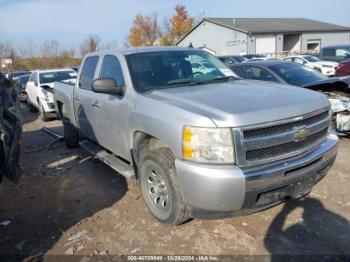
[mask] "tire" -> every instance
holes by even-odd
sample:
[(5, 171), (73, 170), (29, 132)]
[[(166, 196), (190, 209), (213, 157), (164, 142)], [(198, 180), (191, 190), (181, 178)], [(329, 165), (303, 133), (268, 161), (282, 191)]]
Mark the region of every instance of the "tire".
[(141, 158), (139, 169), (139, 182), (142, 195), (145, 202), (149, 210), (154, 217), (163, 224), (178, 225), (183, 223), (189, 219), (188, 213), (180, 192), (180, 187), (174, 164), (174, 157), (171, 151), (167, 148), (160, 148), (146, 152)]
[(39, 102), (38, 101), (39, 112), (40, 116), (42, 120), (42, 121), (46, 122), (50, 120), (50, 118), (46, 112), (45, 111), (42, 104)]
[(314, 68), (314, 70), (315, 70), (322, 74), (322, 70), (319, 68)]
[(71, 124), (65, 121), (63, 121), (64, 133), (64, 139), (65, 143), (68, 148), (75, 148), (79, 146), (79, 133), (77, 129)]

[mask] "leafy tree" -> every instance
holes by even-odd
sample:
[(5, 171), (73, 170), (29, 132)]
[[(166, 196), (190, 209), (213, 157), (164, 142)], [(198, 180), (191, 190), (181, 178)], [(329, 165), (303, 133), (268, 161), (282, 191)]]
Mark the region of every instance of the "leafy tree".
[(157, 39), (159, 39), (160, 31), (158, 23), (157, 14), (155, 14), (148, 16), (140, 14), (137, 14), (134, 19), (132, 28), (131, 26), (129, 35), (125, 44), (127, 46), (131, 46), (135, 47), (142, 46), (149, 46), (154, 45)]
[(163, 34), (161, 41), (162, 45), (175, 45), (177, 42), (179, 40), (187, 33), (193, 28), (195, 22), (195, 18), (188, 15), (188, 13), (185, 6), (180, 4), (178, 4), (175, 8), (175, 13), (173, 17), (168, 21), (166, 19), (165, 24), (165, 31)]

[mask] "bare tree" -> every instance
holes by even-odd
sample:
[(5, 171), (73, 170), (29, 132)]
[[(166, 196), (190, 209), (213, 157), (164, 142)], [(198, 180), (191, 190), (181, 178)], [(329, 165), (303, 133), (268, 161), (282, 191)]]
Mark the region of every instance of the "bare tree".
[(96, 35), (89, 35), (87, 39), (86, 38), (80, 46), (80, 50), (81, 56), (83, 56), (88, 53), (98, 51), (99, 49), (100, 42), (100, 38)]
[(41, 57), (53, 57), (58, 56), (59, 52), (59, 44), (57, 41), (53, 40), (51, 40), (43, 42), (40, 48), (40, 53)]
[(38, 54), (38, 48), (33, 42), (30, 38), (29, 40), (24, 41), (16, 45), (16, 50), (19, 56), (23, 58), (29, 58), (36, 57)]

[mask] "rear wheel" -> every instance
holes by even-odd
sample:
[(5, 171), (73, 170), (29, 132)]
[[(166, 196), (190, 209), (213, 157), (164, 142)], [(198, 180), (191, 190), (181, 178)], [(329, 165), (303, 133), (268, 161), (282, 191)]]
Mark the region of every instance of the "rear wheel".
[(65, 143), (68, 148), (74, 148), (79, 146), (79, 133), (77, 129), (71, 124), (65, 121), (63, 121), (64, 131), (64, 139)]
[(175, 168), (173, 153), (167, 148), (159, 148), (152, 151), (146, 152), (141, 158), (139, 170), (139, 181), (142, 195), (145, 202), (152, 215), (162, 223), (166, 224), (177, 225), (181, 224), (189, 219), (188, 213), (180, 192), (180, 187)]

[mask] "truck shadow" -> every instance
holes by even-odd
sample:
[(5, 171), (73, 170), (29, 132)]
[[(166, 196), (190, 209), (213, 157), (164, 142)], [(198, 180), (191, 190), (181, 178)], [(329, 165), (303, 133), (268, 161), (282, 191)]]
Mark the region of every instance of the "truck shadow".
[[(303, 260), (302, 256), (332, 255), (343, 256), (350, 254), (350, 225), (348, 220), (340, 215), (330, 211), (325, 208), (321, 201), (311, 197), (308, 197), (293, 201), (287, 201), (279, 214), (275, 217), (270, 226), (264, 240), (265, 246), (272, 256), (271, 261), (286, 261)], [(287, 217), (297, 208), (302, 208), (302, 217), (297, 223), (290, 225), (286, 225)], [(319, 256), (315, 261), (323, 260)]]
[(127, 183), (124, 177), (118, 175), (111, 169), (100, 162), (92, 159), (88, 159), (89, 155), (80, 148), (72, 150), (61, 146), (47, 151), (46, 146), (53, 138), (39, 130), (23, 133), (22, 149), (26, 147), (40, 148), (42, 150), (34, 151), (22, 150), (20, 165), (22, 176), (18, 185), (14, 185), (7, 181), (0, 185), (0, 222), (9, 221), (7, 225), (0, 225), (0, 260), (14, 258), (14, 260), (42, 256), (53, 247), (65, 231), (82, 221), (107, 208), (111, 207), (125, 195), (128, 189)]

